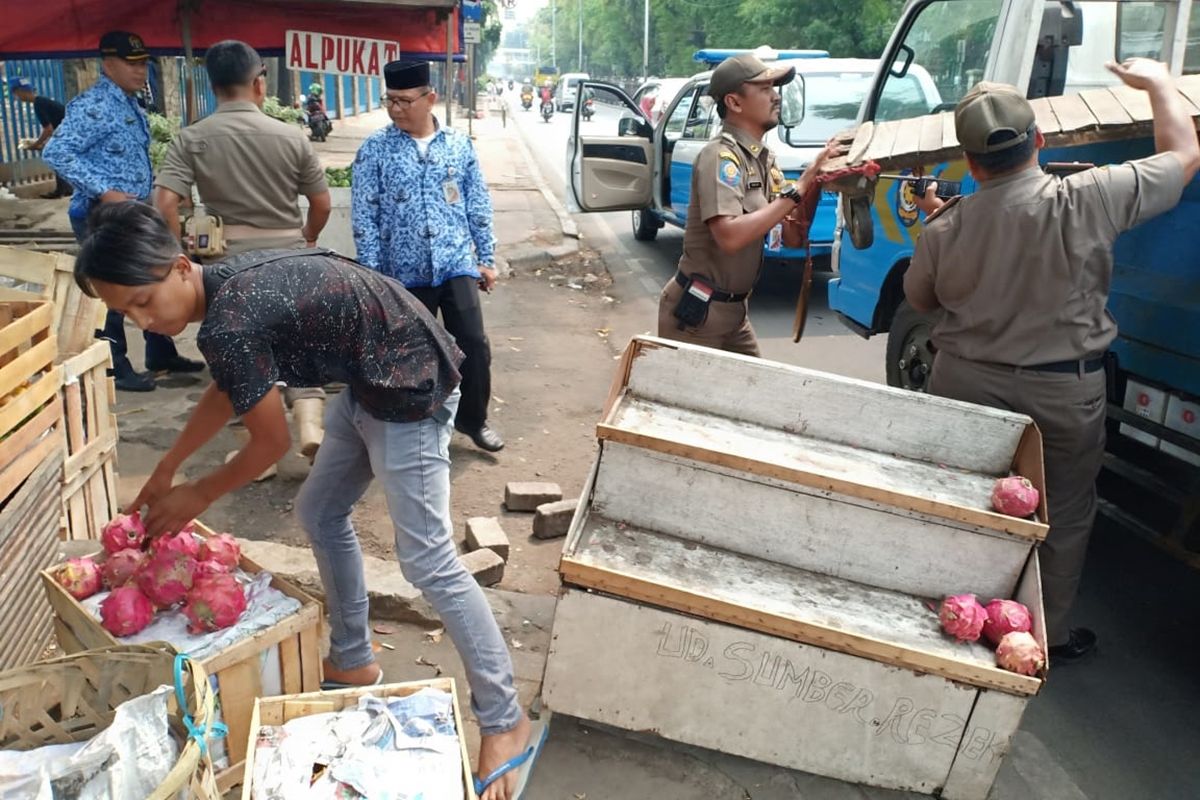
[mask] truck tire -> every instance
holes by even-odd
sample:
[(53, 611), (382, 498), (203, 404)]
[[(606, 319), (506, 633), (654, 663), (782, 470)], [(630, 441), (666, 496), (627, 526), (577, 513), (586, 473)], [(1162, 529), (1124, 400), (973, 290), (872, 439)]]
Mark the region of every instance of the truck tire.
[(940, 317), (938, 313), (924, 314), (916, 311), (903, 299), (896, 311), (889, 329), (886, 350), (886, 375), (888, 385), (920, 392), (926, 392), (936, 353), (931, 340), (932, 329)]
[(843, 222), (854, 247), (860, 250), (867, 249), (873, 244), (874, 234), (871, 212), (871, 204), (872, 196), (868, 195), (844, 196), (842, 205), (844, 218)]
[(655, 215), (648, 209), (640, 209), (631, 211), (632, 223), (634, 238), (639, 241), (655, 241), (659, 228), (661, 227)]

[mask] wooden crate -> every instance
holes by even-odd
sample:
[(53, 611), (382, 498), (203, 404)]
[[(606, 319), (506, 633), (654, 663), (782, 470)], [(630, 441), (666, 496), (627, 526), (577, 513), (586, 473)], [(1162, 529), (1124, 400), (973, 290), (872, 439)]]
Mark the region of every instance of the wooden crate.
[(81, 353), (63, 360), (63, 401), (67, 449), (63, 475), (63, 521), (61, 535), (63, 539), (97, 539), (105, 523), (118, 513), (116, 470), (117, 423), (112, 410), (116, 401), (113, 381), (107, 372), (112, 365), (110, 345), (100, 340)]
[(61, 253), (45, 253), (9, 246), (0, 246), (0, 299), (42, 299), (53, 303), (53, 328), (57, 333), (60, 358), (80, 353), (95, 341), (95, 331), (102, 327), (106, 309), (100, 300), (88, 297), (79, 288), (73, 279), (74, 257)]
[(379, 697), (403, 697), (427, 688), (437, 689), (451, 694), (453, 704), (456, 729), (459, 733), (463, 770), (464, 800), (479, 800), (474, 790), (461, 713), (454, 680), (449, 677), (325, 692), (317, 692), (260, 698), (255, 701), (250, 727), (245, 767), (247, 779), (242, 784), (242, 800), (251, 800), (253, 794), (252, 779), (256, 746), (261, 727), (267, 725), (281, 725), (293, 719), (313, 714), (333, 712), (356, 706), (360, 697), (367, 695)]
[[(271, 689), (276, 683), (283, 694), (318, 691), (321, 679), (321, 640), (322, 608), (319, 602), (288, 581), (274, 575), (271, 586), (303, 603), (301, 609), (269, 629), (259, 632), (235, 645), (200, 661), (207, 674), (216, 678), (219, 706), (229, 733), (225, 741), (231, 765), (217, 774), (222, 793), (241, 783), (254, 700), (264, 694), (264, 685)], [(41, 572), (42, 583), (54, 614), (54, 630), (60, 646), (67, 653), (122, 644), (120, 640), (109, 634), (91, 614), (55, 581), (52, 567)], [(244, 555), (239, 566), (248, 573), (262, 572), (264, 568)], [(277, 659), (279, 665), (278, 676), (263, 674), (263, 663), (274, 664)], [(200, 535), (213, 535), (211, 530), (198, 524)]]

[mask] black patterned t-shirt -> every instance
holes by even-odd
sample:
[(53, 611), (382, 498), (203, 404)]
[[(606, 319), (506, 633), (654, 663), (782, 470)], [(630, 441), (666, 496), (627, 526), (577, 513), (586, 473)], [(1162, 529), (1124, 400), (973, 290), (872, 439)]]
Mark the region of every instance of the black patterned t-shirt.
[(285, 251), (249, 251), (203, 267), (207, 310), (196, 341), (219, 388), (228, 395), (238, 417), (248, 412), (280, 381), (292, 387), (317, 386), (336, 381), (346, 383), (359, 403), (375, 418), (392, 422), (411, 422), (431, 417), (459, 383), (462, 354), (450, 336), (400, 283), (334, 254), (297, 254), (252, 267), (223, 279), (219, 274), (223, 264), (232, 269)]

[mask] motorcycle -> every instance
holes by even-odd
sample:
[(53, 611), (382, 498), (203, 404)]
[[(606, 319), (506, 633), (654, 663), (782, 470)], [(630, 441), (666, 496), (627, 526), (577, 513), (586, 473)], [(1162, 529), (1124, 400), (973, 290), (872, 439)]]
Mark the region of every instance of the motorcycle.
[(334, 126), (326, 113), (323, 102), (311, 102), (307, 104), (307, 122), (310, 132), (311, 141), (324, 142)]
[(530, 92), (523, 92), (521, 96), (521, 102), (524, 110), (531, 110), (533, 99), (533, 94)]
[(549, 100), (544, 100), (541, 105), (540, 112), (545, 122), (549, 123), (554, 115), (554, 107), (553, 102)]
[(590, 121), (595, 113), (594, 100), (588, 97), (584, 102), (581, 112), (585, 121)]

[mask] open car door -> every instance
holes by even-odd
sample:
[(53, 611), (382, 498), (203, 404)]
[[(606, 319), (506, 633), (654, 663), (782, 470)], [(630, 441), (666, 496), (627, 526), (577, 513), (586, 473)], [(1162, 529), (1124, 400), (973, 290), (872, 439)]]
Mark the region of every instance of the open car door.
[[(573, 212), (589, 212), (645, 209), (652, 202), (653, 129), (632, 100), (617, 86), (603, 82), (583, 81), (578, 86), (570, 136), (567, 145), (567, 206)], [(583, 112), (590, 98), (593, 114), (586, 120)]]

